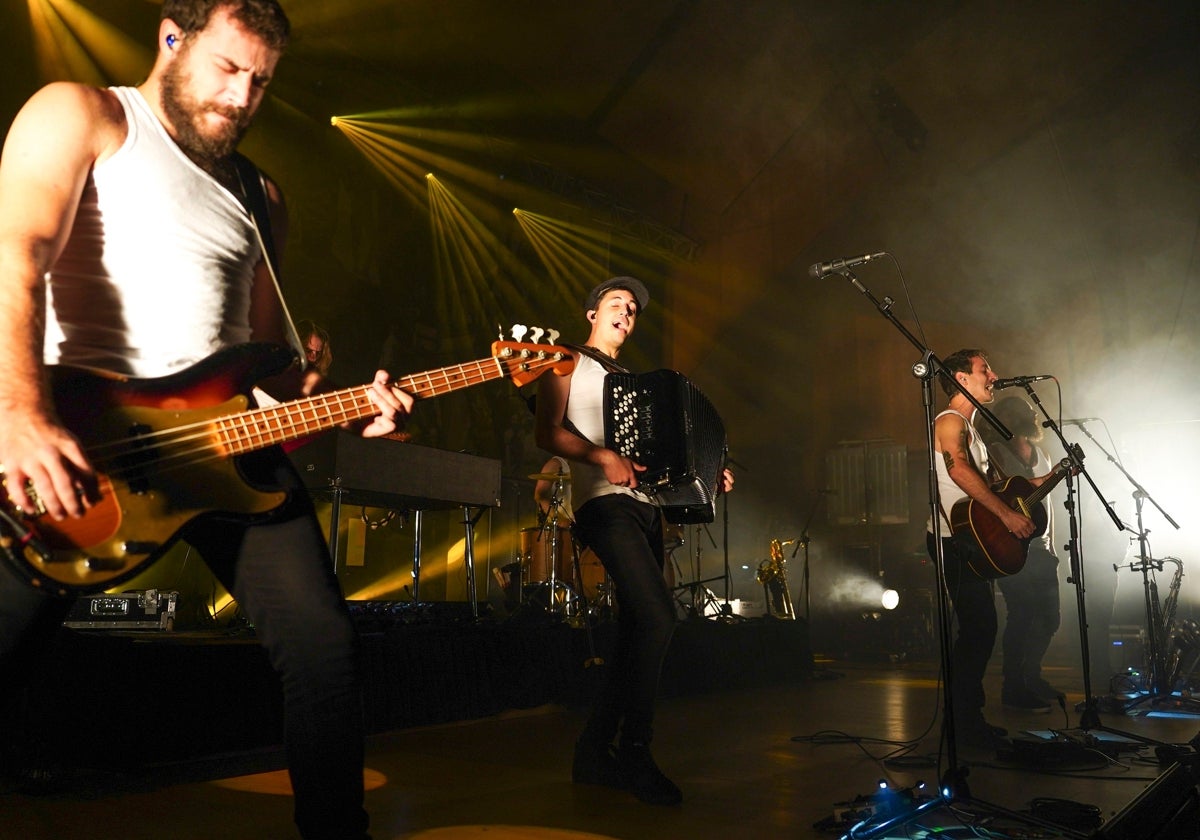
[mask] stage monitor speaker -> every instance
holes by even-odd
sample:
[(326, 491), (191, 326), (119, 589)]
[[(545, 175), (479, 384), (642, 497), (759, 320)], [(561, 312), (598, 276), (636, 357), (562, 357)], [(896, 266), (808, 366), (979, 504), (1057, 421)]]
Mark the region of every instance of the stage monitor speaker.
[(1191, 755), (1174, 763), (1093, 835), (1094, 840), (1147, 840), (1153, 838), (1176, 840), (1195, 840), (1200, 837), (1200, 756)]

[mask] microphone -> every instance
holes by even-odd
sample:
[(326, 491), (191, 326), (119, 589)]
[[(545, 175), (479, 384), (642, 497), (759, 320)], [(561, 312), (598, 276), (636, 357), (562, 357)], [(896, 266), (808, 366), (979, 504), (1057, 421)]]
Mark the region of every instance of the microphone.
[(1020, 376), (1015, 377), (998, 379), (993, 382), (993, 391), (1015, 386), (1022, 386), (1034, 382), (1049, 379), (1054, 379), (1053, 375), (1042, 375)]
[(826, 262), (814, 263), (809, 269), (810, 276), (815, 279), (820, 279), (833, 273), (838, 273), (846, 269), (866, 263), (872, 260), (881, 258), (887, 255), (887, 251), (869, 254), (846, 258), (841, 258)]
[(1061, 421), (1062, 425), (1082, 425), (1088, 422), (1102, 422), (1101, 418), (1089, 417), (1087, 418), (1080, 418), (1066, 419)]

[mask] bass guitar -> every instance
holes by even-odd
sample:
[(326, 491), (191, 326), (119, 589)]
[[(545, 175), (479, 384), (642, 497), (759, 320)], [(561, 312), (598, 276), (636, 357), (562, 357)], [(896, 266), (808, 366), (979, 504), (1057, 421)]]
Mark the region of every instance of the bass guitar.
[(1035, 523), (1035, 533), (1028, 538), (1021, 539), (1010, 533), (1000, 518), (974, 499), (968, 497), (954, 503), (950, 515), (951, 530), (954, 535), (969, 534), (977, 544), (980, 551), (970, 553), (968, 564), (979, 577), (993, 579), (1015, 574), (1024, 568), (1029, 542), (1045, 534), (1049, 516), (1041, 500), (1072, 470), (1071, 460), (1063, 459), (1042, 484), (1036, 487), (1028, 480), (1019, 476), (1011, 477), (992, 489), (1010, 508), (1030, 518)]
[[(87, 368), (56, 366), (49, 369), (53, 399), (61, 421), (80, 440), (97, 476), (98, 498), (82, 517), (54, 521), (35, 500), (35, 510), (18, 510), (9, 499), (6, 482), (0, 495), (0, 551), (35, 586), (62, 596), (106, 590), (144, 570), (177, 540), (181, 529), (203, 515), (217, 513), (255, 520), (266, 517), (287, 499), (286, 491), (267, 491), (249, 484), (239, 467), (240, 456), (380, 414), (369, 396), (371, 384), (338, 390), (253, 409), (249, 395), (255, 383), (286, 368), (294, 358), (290, 349), (259, 343), (229, 347), (178, 373), (159, 378), (136, 379)], [(561, 376), (572, 371), (575, 361), (567, 349), (550, 345), (496, 341), (489, 358), (408, 375), (390, 384), (422, 400), (504, 377), (523, 386), (550, 370)]]

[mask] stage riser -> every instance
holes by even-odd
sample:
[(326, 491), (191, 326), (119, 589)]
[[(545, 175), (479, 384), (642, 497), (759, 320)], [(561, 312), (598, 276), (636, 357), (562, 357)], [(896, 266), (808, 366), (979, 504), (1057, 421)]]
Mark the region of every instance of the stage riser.
[[(199, 637), (177, 634), (62, 631), (24, 700), (21, 725), (40, 754), (64, 766), (130, 768), (271, 747), (281, 743), (281, 691), (261, 648), (249, 637)], [(603, 666), (587, 665), (595, 656), (608, 661), (615, 639), (615, 624), (605, 623), (589, 634), (561, 623), (541, 626), (461, 623), (363, 627), (364, 709), (369, 733), (477, 718), (550, 703), (586, 705), (603, 674)], [(668, 697), (706, 691), (777, 684), (809, 676), (812, 659), (805, 622), (768, 619), (729, 624), (699, 619), (680, 623), (663, 669), (662, 694)]]

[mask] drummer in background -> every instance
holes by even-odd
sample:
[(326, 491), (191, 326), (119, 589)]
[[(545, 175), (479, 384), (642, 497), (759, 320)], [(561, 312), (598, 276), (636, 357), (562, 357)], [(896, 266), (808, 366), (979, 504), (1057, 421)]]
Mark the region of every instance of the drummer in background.
[[(555, 525), (559, 527), (568, 527), (574, 523), (574, 516), (571, 503), (570, 469), (568, 460), (558, 456), (553, 456), (543, 466), (540, 472), (541, 476), (559, 475), (563, 476)], [(554, 501), (554, 495), (559, 482), (545, 478), (539, 478), (534, 489), (534, 499), (539, 508), (538, 519), (539, 526), (544, 526)]]
[(304, 319), (297, 322), (296, 327), (306, 352), (306, 368), (315, 370), (323, 376), (327, 375), (332, 362), (332, 353), (329, 332), (323, 327), (310, 319)]
[[(573, 512), (571, 506), (570, 466), (565, 459), (555, 456), (545, 463), (537, 477), (533, 495), (538, 508), (537, 529), (526, 529), (521, 535), (523, 541), (527, 532), (544, 529), (554, 502), (556, 487), (560, 486), (560, 481), (548, 477), (562, 475), (555, 526), (565, 534), (573, 523)], [(515, 562), (493, 569), (493, 574), (505, 598), (505, 606), (510, 611), (516, 610), (523, 600), (522, 586), (530, 570), (522, 568), (522, 561), (519, 557)], [(522, 554), (524, 557), (525, 545), (522, 541)]]

